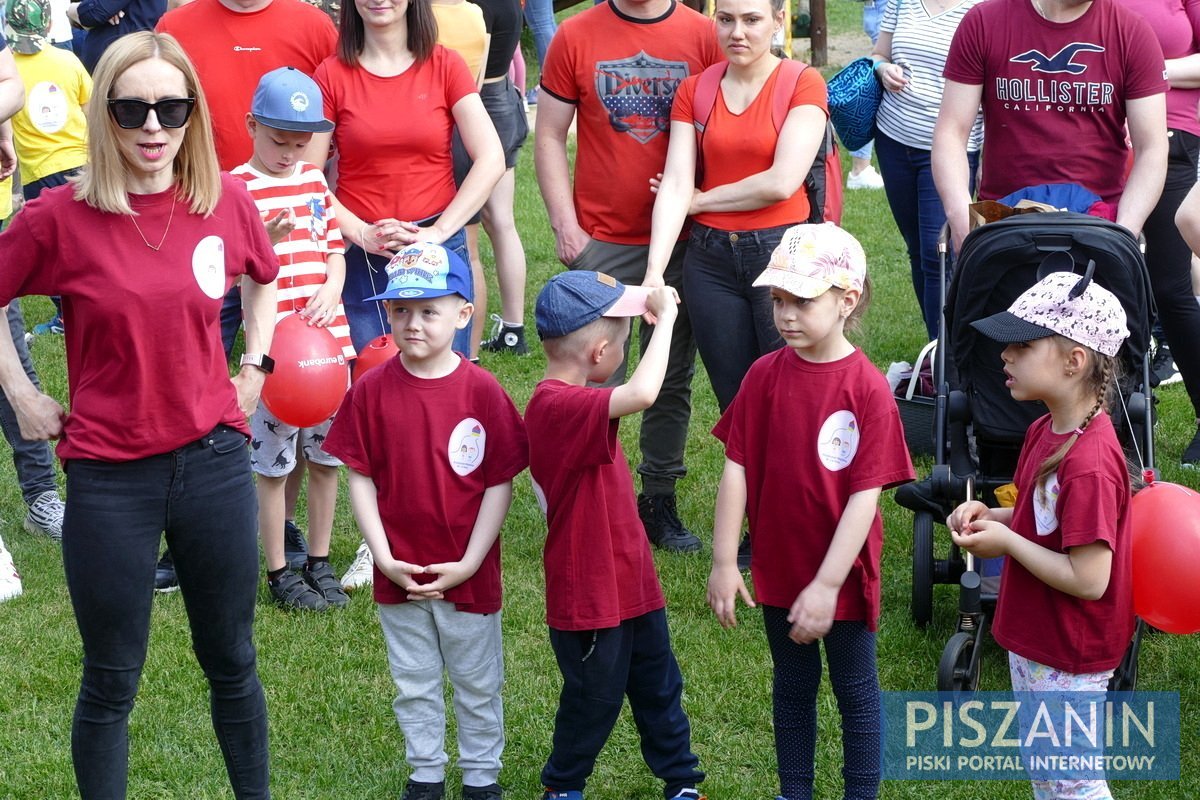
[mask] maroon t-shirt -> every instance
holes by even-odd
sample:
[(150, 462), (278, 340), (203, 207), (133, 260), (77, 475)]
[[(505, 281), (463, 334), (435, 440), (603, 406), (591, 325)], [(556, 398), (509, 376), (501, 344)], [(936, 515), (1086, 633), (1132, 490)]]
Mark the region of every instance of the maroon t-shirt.
[(1055, 552), (1066, 553), (1071, 547), (1103, 542), (1113, 551), (1112, 566), (1107, 590), (1099, 600), (1085, 600), (1057, 591), (1034, 576), (1014, 558), (1005, 559), (993, 631), (994, 639), (1008, 650), (1039, 663), (1072, 673), (1093, 673), (1117, 667), (1132, 637), (1135, 622), (1132, 604), (1130, 487), (1126, 463), (1110, 419), (1101, 413), (1091, 423), (1047, 481), (1044, 497), (1039, 497), (1033, 478), (1041, 464), (1061, 447), (1070, 435), (1051, 432), (1049, 414), (1030, 425), (1014, 478), (1019, 491), (1011, 527), (1015, 532)]
[[(755, 597), (761, 603), (787, 609), (814, 579), (827, 552), (850, 495), (867, 489), (890, 487), (915, 479), (897, 407), (885, 378), (860, 350), (832, 363), (808, 363), (788, 347), (758, 358), (747, 374), (736, 397), (712, 432), (726, 445), (726, 457), (745, 468)], [(882, 517), (877, 509), (866, 541), (840, 591), (834, 619), (866, 621), (869, 630), (876, 630), (880, 601), (880, 565), (883, 536)]]
[(548, 534), (544, 552), (548, 626), (560, 630), (590, 630), (615, 627), (624, 621), (665, 607), (646, 533), (639, 518), (632, 475), (618, 439), (618, 420), (609, 419), (610, 390), (575, 386), (556, 380), (544, 380), (537, 386), (524, 414), (530, 441), (530, 471), (537, 497), (547, 516)]
[(1126, 101), (1167, 91), (1162, 50), (1149, 25), (1139, 16), (1110, 0), (1095, 0), (1080, 18), (1068, 23), (1053, 23), (1039, 16), (1030, 0), (989, 0), (968, 10), (953, 40), (943, 75), (962, 84), (982, 86), (985, 140), (980, 198), (996, 199), (1028, 186), (1050, 183), (1078, 183), (1116, 205), (1124, 187)]
[(195, 441), (222, 422), (249, 435), (245, 415), (240, 411), (221, 342), (219, 319), (224, 294), (243, 273), (264, 284), (275, 280), (279, 263), (245, 182), (222, 173), (220, 199), (211, 217), (196, 216), (171, 191), (128, 198), (138, 217), (102, 212), (73, 198), (74, 186), (51, 188), (29, 203), (0, 237), (0, 305), (24, 295), (62, 295), (70, 409), (57, 450), (60, 459), (85, 458), (119, 463), (164, 453)]
[[(393, 557), (420, 565), (459, 561), (467, 550), (486, 488), (509, 482), (528, 465), (525, 426), (514, 404), (492, 374), (464, 360), (451, 374), (434, 380), (412, 376), (398, 356), (365, 374), (347, 393), (322, 448), (351, 468), (371, 478), (377, 489), (378, 509)], [(461, 611), (484, 614), (500, 611), (502, 596), (499, 538), (475, 574), (443, 595)], [(373, 591), (377, 604), (406, 603), (406, 593), (375, 567)], [(437, 575), (414, 576), (417, 583), (433, 583)]]

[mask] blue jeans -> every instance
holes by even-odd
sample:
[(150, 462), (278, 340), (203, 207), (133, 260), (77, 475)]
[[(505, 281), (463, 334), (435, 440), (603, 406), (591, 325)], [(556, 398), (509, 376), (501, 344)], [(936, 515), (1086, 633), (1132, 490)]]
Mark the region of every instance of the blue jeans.
[(209, 684), (212, 721), (236, 798), (269, 798), (267, 718), (264, 694), (256, 672), (256, 653), (252, 637), (258, 572), (257, 502), (244, 435), (220, 425), (198, 441), (164, 454), (118, 463), (81, 459), (69, 461), (66, 468), (69, 497), (64, 523), (63, 555), (67, 584), (83, 646), (83, 673), (72, 726), (72, 755), (80, 796), (84, 798), (125, 798), (128, 767), (128, 724), (147, 650), (159, 542), (164, 532), (174, 561), (191, 632), (193, 649)]
[(556, 32), (557, 28), (554, 16), (554, 7), (553, 0), (526, 0), (524, 11), (525, 20), (533, 34), (539, 67), (544, 65), (546, 53), (552, 38)]
[[(371, 340), (391, 331), (387, 311), (382, 302), (365, 300), (386, 290), (387, 285), (386, 258), (368, 253), (358, 246), (347, 243), (346, 252), (346, 276), (342, 294), (343, 303), (350, 330), (351, 339), (356, 350), (361, 352)], [(466, 246), (465, 232), (461, 229), (442, 244), (457, 253), (469, 267), (471, 262)], [(465, 355), (469, 353), (472, 322), (455, 334), (452, 346), (454, 350)]]
[[(940, 271), (937, 242), (941, 230), (946, 221), (945, 211), (935, 186), (931, 166), (931, 151), (902, 144), (880, 132), (875, 141), (881, 173), (884, 178), (886, 195), (897, 226), (906, 245), (914, 289), (929, 339), (937, 338), (940, 313)], [(970, 176), (970, 191), (973, 196), (979, 153), (967, 153)]]
[(671, 646), (665, 610), (661, 609), (622, 622), (618, 627), (589, 631), (562, 631), (550, 628), (550, 640), (564, 681), (555, 721), (552, 752), (541, 776), (542, 784), (555, 790), (583, 790), (597, 758), (611, 732), (627, 696), (641, 742), (642, 756), (653, 773), (665, 784), (664, 797), (674, 798), (681, 789), (695, 786), (705, 779), (690, 745), (690, 724), (681, 704), (683, 679)]
[[(11, 447), (14, 466), (24, 501), (29, 504), (44, 492), (57, 490), (52, 454), (48, 442), (26, 440), (21, 436), (15, 412), (4, 393), (0, 393), (0, 429)], [(25, 339), (25, 327), (19, 302), (15, 300), (8, 305), (7, 319), (12, 340), (24, 371), (35, 387), (40, 388), (40, 382), (33, 366)]]
[(875, 636), (861, 621), (835, 621), (825, 638), (801, 646), (787, 637), (792, 624), (787, 621), (788, 609), (763, 605), (764, 624), (773, 662), (773, 717), (781, 793), (783, 800), (810, 800), (813, 796), (814, 762), (817, 727), (817, 696), (822, 671), (820, 649), (823, 645), (842, 724), (844, 800), (874, 800), (878, 795), (882, 764), (882, 701), (877, 669)]
[(722, 412), (730, 405), (744, 376), (756, 359), (784, 345), (774, 322), (769, 288), (751, 286), (765, 268), (774, 249), (790, 225), (751, 231), (729, 232), (693, 223), (683, 264), (683, 285), (694, 338)]

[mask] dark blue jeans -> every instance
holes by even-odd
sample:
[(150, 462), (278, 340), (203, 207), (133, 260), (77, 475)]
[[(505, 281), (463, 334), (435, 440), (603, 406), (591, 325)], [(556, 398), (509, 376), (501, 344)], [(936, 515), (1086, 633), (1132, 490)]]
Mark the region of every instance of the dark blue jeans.
[[(23, 499), (28, 504), (45, 492), (57, 489), (52, 453), (46, 441), (30, 441), (22, 438), (15, 412), (4, 393), (0, 393), (0, 428), (12, 449), (12, 457)], [(13, 343), (25, 373), (36, 387), (40, 388), (40, 383), (33, 366), (25, 339), (25, 328), (19, 301), (15, 300), (8, 305), (7, 319)]]
[(562, 631), (550, 628), (550, 640), (564, 681), (555, 721), (552, 752), (541, 774), (542, 785), (558, 790), (582, 790), (628, 696), (633, 718), (639, 732), (643, 758), (654, 774), (665, 783), (664, 797), (674, 798), (681, 789), (698, 785), (705, 778), (690, 747), (690, 723), (681, 705), (683, 680), (671, 647), (665, 610), (661, 609), (623, 622), (619, 627), (590, 631)]
[[(915, 293), (930, 340), (937, 337), (940, 312), (940, 272), (937, 244), (940, 232), (946, 221), (944, 209), (933, 180), (930, 150), (911, 147), (895, 140), (880, 132), (875, 139), (876, 152), (889, 204), (897, 226), (906, 245)], [(978, 152), (968, 154), (972, 196), (978, 162)]]
[(163, 532), (173, 556), (190, 627), (194, 652), (209, 684), (212, 721), (236, 798), (269, 798), (266, 700), (256, 672), (256, 653), (252, 638), (258, 570), (256, 497), (244, 435), (221, 425), (197, 442), (163, 454), (128, 462), (70, 461), (66, 467), (69, 498), (64, 522), (63, 557), (68, 587), (83, 645), (83, 674), (72, 726), (72, 754), (79, 791), (83, 799), (125, 798), (128, 767), (128, 724), (147, 650), (155, 571)]
[(816, 703), (821, 674), (820, 645), (824, 645), (831, 683), (842, 720), (844, 796), (847, 800), (872, 800), (877, 797), (881, 775), (882, 753), (881, 696), (876, 661), (875, 634), (867, 630), (863, 621), (835, 621), (830, 631), (821, 641), (803, 645), (797, 644), (788, 637), (791, 625), (787, 620), (788, 609), (763, 605), (764, 622), (773, 663), (773, 716), (781, 793), (784, 800), (810, 800), (813, 796), (814, 762), (817, 730)]
[[(361, 352), (370, 341), (391, 330), (386, 309), (380, 301), (369, 301), (365, 299), (383, 292), (387, 286), (386, 266), (389, 260), (385, 257), (369, 254), (358, 246), (347, 243), (346, 252), (346, 275), (342, 295), (343, 304), (350, 329), (351, 338), (356, 351)], [(465, 232), (461, 229), (442, 244), (457, 253), (469, 267), (471, 262), (466, 246)], [(452, 346), (454, 350), (465, 355), (469, 353), (471, 324), (456, 333)]]
[(781, 347), (783, 342), (774, 323), (769, 288), (751, 286), (762, 272), (788, 226), (748, 231), (729, 232), (694, 223), (683, 262), (683, 285), (694, 338), (722, 412), (730, 405), (748, 369), (760, 357)]

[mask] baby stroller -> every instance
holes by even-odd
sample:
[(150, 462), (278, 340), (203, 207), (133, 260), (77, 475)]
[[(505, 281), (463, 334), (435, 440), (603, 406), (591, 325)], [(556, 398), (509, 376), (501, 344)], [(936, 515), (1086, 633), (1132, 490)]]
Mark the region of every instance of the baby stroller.
[[(944, 649), (938, 668), (938, 691), (973, 691), (978, 685), (982, 636), (994, 611), (998, 582), (998, 564), (981, 564), (951, 543), (946, 558), (934, 557), (934, 530), (958, 504), (972, 497), (998, 507), (996, 491), (1012, 481), (1026, 428), (1046, 411), (1042, 403), (1014, 401), (1006, 387), (1001, 358), (1002, 345), (979, 334), (969, 323), (1005, 309), (1025, 290), (1046, 274), (1057, 271), (1093, 272), (1093, 279), (1116, 295), (1126, 311), (1131, 334), (1118, 355), (1123, 374), (1120, 384), (1121, 400), (1114, 411), (1115, 425), (1132, 462), (1153, 468), (1149, 348), (1152, 307), (1149, 280), (1139, 245), (1125, 228), (1100, 218), (1072, 212), (1020, 214), (976, 228), (965, 239), (953, 279), (945, 293), (934, 372), (937, 389), (933, 431), (935, 464), (930, 479), (898, 489), (896, 501), (913, 512), (912, 617), (919, 627), (931, 622), (934, 584), (960, 584), (957, 630)], [(1112, 682), (1113, 690), (1133, 690), (1142, 627), (1140, 621), (1132, 643)], [(945, 288), (946, 236), (944, 230), (940, 249)]]

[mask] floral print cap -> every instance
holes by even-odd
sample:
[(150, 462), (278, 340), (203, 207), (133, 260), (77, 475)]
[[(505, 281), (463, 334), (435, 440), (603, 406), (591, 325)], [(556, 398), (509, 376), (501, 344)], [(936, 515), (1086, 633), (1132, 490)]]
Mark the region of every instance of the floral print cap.
[[(1020, 295), (1008, 310), (971, 323), (980, 333), (998, 342), (1007, 343), (1031, 341), (1057, 334), (1109, 356), (1115, 356), (1129, 333), (1125, 311), (1116, 296), (1087, 277), (1071, 272), (1053, 272)], [(1081, 283), (1085, 287), (1077, 292)]]
[(758, 277), (752, 285), (776, 287), (801, 298), (816, 298), (833, 287), (862, 291), (866, 274), (866, 257), (861, 245), (852, 235), (831, 222), (819, 224), (800, 224), (787, 229), (773, 253), (766, 269)]

